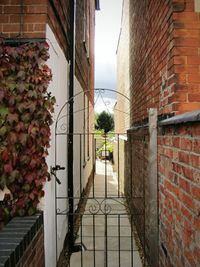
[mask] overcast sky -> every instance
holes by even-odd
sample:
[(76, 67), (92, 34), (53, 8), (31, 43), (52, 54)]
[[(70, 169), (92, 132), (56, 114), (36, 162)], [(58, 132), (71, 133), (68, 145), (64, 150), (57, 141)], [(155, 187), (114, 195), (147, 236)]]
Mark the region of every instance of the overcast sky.
[[(121, 24), (122, 0), (100, 0), (100, 6), (101, 10), (96, 13), (95, 46), (95, 88), (108, 88), (116, 90), (116, 53), (119, 36)], [(112, 106), (113, 107), (115, 95), (112, 93), (104, 93), (105, 102), (107, 103), (107, 106)], [(101, 108), (99, 107), (103, 104), (99, 101), (102, 97), (100, 96), (98, 102), (98, 113)], [(110, 97), (112, 99), (106, 99)], [(104, 108), (105, 110), (108, 108)]]

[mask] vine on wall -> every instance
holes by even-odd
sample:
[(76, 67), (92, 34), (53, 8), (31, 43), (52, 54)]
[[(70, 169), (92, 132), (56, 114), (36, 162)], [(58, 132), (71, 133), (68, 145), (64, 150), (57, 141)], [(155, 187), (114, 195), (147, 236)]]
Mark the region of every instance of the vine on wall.
[(49, 56), (47, 43), (30, 43), (16, 47), (12, 47), (1, 44), (0, 47), (0, 190), (8, 189), (9, 193), (5, 194), (3, 205), (0, 206), (0, 221), (4, 222), (15, 216), (31, 215), (35, 213), (39, 200), (44, 194), (43, 187), (44, 183), (49, 177), (48, 169), (45, 158), (48, 154), (48, 150), (50, 139), (50, 126), (52, 122), (52, 118), (51, 114), (54, 110), (55, 99), (47, 90), (50, 81), (52, 77), (51, 71), (45, 63)]

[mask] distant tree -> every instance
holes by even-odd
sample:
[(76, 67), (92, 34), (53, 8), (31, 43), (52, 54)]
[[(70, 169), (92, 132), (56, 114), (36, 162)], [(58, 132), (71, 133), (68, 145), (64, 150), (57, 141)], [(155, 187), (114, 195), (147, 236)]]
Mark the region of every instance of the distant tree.
[(108, 113), (105, 111), (104, 111), (99, 114), (97, 114), (96, 123), (95, 128), (98, 129), (102, 130), (105, 132), (103, 133), (108, 133), (110, 131), (114, 129), (114, 119), (112, 114)]

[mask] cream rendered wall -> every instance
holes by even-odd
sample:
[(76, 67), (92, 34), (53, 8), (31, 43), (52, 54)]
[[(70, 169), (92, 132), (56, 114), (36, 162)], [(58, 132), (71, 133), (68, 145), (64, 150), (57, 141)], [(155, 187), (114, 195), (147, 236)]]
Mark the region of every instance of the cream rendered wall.
[[(57, 171), (57, 177), (61, 180), (61, 185), (56, 184), (57, 192), (57, 196), (67, 197), (67, 146), (67, 135), (57, 135), (56, 140), (55, 139), (55, 122), (59, 111), (68, 99), (69, 69), (69, 65), (52, 31), (49, 26), (47, 26), (46, 37), (50, 47), (49, 51), (50, 55), (50, 58), (47, 63), (52, 70), (53, 80), (49, 86), (49, 90), (56, 98), (55, 112), (53, 117), (54, 123), (51, 128), (51, 146), (49, 150), (49, 155), (47, 161), (49, 167), (54, 166), (58, 164), (65, 167), (65, 171)], [(45, 196), (41, 206), (43, 206), (44, 214), (45, 242), (45, 267), (56, 267), (56, 263), (60, 254), (63, 248), (63, 244), (68, 228), (68, 223), (66, 215), (57, 216), (57, 220), (56, 222), (55, 210), (55, 179), (52, 175), (51, 181), (46, 183), (45, 188)], [(87, 184), (88, 178), (92, 170), (92, 138), (90, 138), (90, 158), (83, 162), (83, 154), (84, 150), (83, 145), (84, 121), (83, 110), (84, 106), (83, 98), (84, 96), (82, 87), (75, 76), (74, 87), (74, 95), (78, 95), (74, 99), (74, 161), (74, 193), (77, 198), (74, 202), (76, 208), (79, 201), (80, 193), (81, 189)], [(61, 114), (62, 119), (59, 122), (57, 132), (67, 131), (67, 112), (68, 106), (66, 105)], [(67, 199), (65, 200), (60, 200), (56, 203), (59, 210), (67, 212), (68, 208)], [(90, 104), (90, 122), (94, 121), (94, 115), (92, 106)], [(57, 260), (56, 259), (56, 252), (55, 248), (56, 244), (56, 224), (57, 222), (57, 244), (58, 248), (57, 253)], [(79, 187), (81, 183), (83, 187)], [(55, 147), (55, 140), (56, 142), (56, 150)], [(81, 137), (81, 144), (80, 141), (80, 135)]]
[[(50, 58), (47, 63), (50, 68), (52, 69), (53, 79), (49, 87), (49, 91), (56, 97), (56, 101), (55, 112), (53, 117), (54, 123), (51, 128), (52, 135), (51, 138), (51, 146), (49, 150), (49, 155), (47, 160), (48, 166), (55, 166), (55, 157), (57, 157), (57, 164), (65, 167), (65, 171), (58, 171), (57, 174), (58, 178), (60, 179), (62, 184), (60, 185), (57, 184), (58, 195), (67, 196), (67, 136), (59, 136), (57, 139), (57, 148), (55, 152), (55, 122), (57, 115), (59, 111), (63, 105), (67, 100), (68, 86), (68, 74), (69, 66), (64, 54), (59, 45), (52, 31), (49, 26), (47, 26), (46, 35), (47, 41), (50, 47), (49, 51), (50, 55)], [(44, 209), (44, 220), (45, 242), (45, 267), (56, 267), (56, 251), (55, 247), (56, 241), (56, 235), (55, 226), (56, 222), (55, 209), (55, 179), (52, 175), (51, 181), (46, 183), (45, 188), (45, 195), (43, 203)], [(63, 247), (64, 238), (65, 238), (67, 230), (67, 216), (65, 215), (63, 216), (57, 216), (58, 220), (57, 226), (58, 230), (58, 257)], [(62, 210), (67, 210), (67, 201), (63, 201), (58, 203), (58, 207)], [(66, 116), (61, 123), (66, 123)], [(63, 112), (66, 113), (66, 108)]]
[[(130, 93), (129, 70), (129, 0), (124, 0), (123, 5), (122, 15), (121, 28), (118, 45), (117, 52), (117, 91), (125, 95), (129, 98), (130, 97)], [(129, 128), (130, 124), (130, 102), (125, 98), (119, 94), (117, 94), (117, 102), (115, 106), (115, 112), (114, 110), (115, 120), (115, 131), (118, 133), (125, 133), (128, 128)]]
[[(115, 132), (121, 135), (116, 135), (116, 141), (114, 144), (114, 169), (118, 176), (119, 176), (121, 193), (123, 192), (124, 186), (124, 181), (125, 163), (124, 165), (126, 136), (123, 136), (129, 128), (130, 126), (130, 102), (125, 98), (119, 94), (117, 94), (117, 101), (114, 109), (115, 127)], [(122, 17), (121, 26), (121, 30), (119, 38), (117, 53), (117, 91), (122, 94), (126, 95), (129, 99), (130, 95), (129, 68), (129, 0), (124, 0), (123, 3)]]

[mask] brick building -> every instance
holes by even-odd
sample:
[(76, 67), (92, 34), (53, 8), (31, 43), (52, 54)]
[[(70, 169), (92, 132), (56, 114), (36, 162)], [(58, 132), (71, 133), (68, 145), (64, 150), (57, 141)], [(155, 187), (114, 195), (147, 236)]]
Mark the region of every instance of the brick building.
[[(7, 45), (16, 46), (29, 42), (42, 42), (46, 41), (49, 45), (49, 49), (50, 57), (47, 63), (51, 69), (53, 77), (49, 90), (56, 98), (56, 104), (54, 118), (55, 122), (61, 108), (66, 105), (69, 98), (69, 87), (72, 82), (70, 74), (70, 64), (73, 60), (70, 53), (72, 42), (70, 35), (71, 26), (70, 22), (70, 18), (73, 14), (71, 9), (73, 1), (39, 0), (0, 0), (0, 32)], [(93, 0), (85, 1), (79, 0), (76, 3), (75, 36), (75, 58), (74, 95), (79, 95), (74, 100), (74, 122), (74, 131), (84, 133), (90, 130), (93, 119), (94, 69), (94, 34), (95, 10), (99, 8), (99, 0)], [(60, 165), (65, 167), (66, 170), (59, 173), (59, 178), (62, 182), (62, 186), (56, 188), (54, 177), (45, 186), (45, 196), (41, 204), (44, 214), (44, 232), (45, 254), (45, 266), (54, 267), (63, 248), (63, 244), (67, 233), (68, 223), (67, 216), (56, 216), (57, 209), (67, 210), (69, 208), (66, 199), (60, 203), (55, 203), (55, 198), (56, 194), (67, 196), (67, 137), (61, 137), (56, 141), (55, 123), (52, 127), (52, 134), (51, 147), (49, 150), (48, 163), (49, 167), (55, 166), (57, 161)], [(74, 168), (75, 174), (80, 172), (79, 168), (83, 168), (83, 186), (86, 185), (92, 171), (92, 163), (89, 155), (92, 148), (90, 144), (91, 141), (85, 134), (83, 142), (83, 154), (78, 155), (74, 154), (76, 160), (80, 162), (79, 157), (83, 157), (83, 166)], [(81, 195), (79, 181), (75, 181), (74, 188), (76, 196)], [(63, 119), (68, 116), (67, 106), (64, 110)], [(35, 265), (40, 266), (44, 266), (44, 258)], [(77, 151), (77, 141), (75, 138), (74, 143), (74, 151)], [(43, 231), (40, 231), (42, 237), (38, 239), (42, 242), (43, 238)], [(36, 250), (35, 254), (37, 258), (40, 251)], [(63, 121), (63, 125), (68, 122)]]
[[(123, 192), (124, 184), (124, 179), (125, 157), (125, 153), (124, 155), (125, 150), (126, 134), (127, 129), (129, 129), (130, 125), (130, 99), (129, 76), (129, 0), (123, 1), (123, 9), (121, 23), (121, 28), (118, 43), (116, 54), (117, 54), (117, 86), (116, 103), (114, 107), (114, 114), (115, 128), (116, 138), (117, 142), (114, 143), (114, 170), (117, 171), (120, 178), (120, 187)], [(119, 145), (116, 144), (119, 142)]]
[[(130, 126), (130, 121), (129, 123), (130, 115), (130, 111), (129, 100), (130, 96), (129, 79), (129, 1), (124, 1), (123, 4), (123, 10), (121, 22), (121, 29), (119, 38), (118, 43), (117, 52), (116, 50), (117, 58), (117, 91), (121, 94), (117, 94), (117, 100), (114, 111), (115, 115), (115, 131), (118, 133), (125, 133), (126, 131)], [(127, 98), (123, 97), (124, 94)]]
[(199, 120), (200, 108), (200, 20), (200, 0), (144, 0), (140, 1), (132, 0), (130, 4), (130, 48), (129, 52), (130, 64), (130, 86), (131, 108), (129, 137), (127, 149), (129, 157), (128, 162), (130, 171), (129, 170), (125, 185), (127, 197), (133, 192), (134, 197), (142, 201), (130, 202), (130, 209), (140, 208), (144, 210), (144, 220), (135, 223), (138, 228), (144, 223), (145, 238), (142, 242), (149, 263), (151, 267), (185, 266), (189, 267), (200, 266), (200, 218), (199, 214), (200, 204), (200, 186), (199, 182), (200, 172), (200, 124)]

